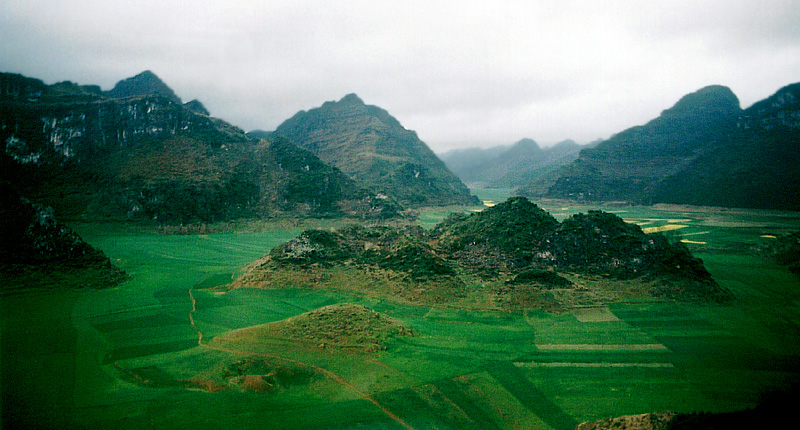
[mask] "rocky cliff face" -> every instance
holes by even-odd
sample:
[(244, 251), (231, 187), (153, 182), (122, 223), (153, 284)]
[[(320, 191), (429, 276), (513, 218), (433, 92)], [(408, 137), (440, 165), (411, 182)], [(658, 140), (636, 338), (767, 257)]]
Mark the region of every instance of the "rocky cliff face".
[(796, 191), (800, 186), (800, 125), (800, 84), (784, 87), (771, 97), (741, 111), (737, 97), (726, 87), (716, 86), (707, 87), (685, 97), (648, 124), (626, 130), (601, 143), (596, 148), (583, 150), (578, 159), (565, 170), (548, 192), (549, 197), (594, 200), (611, 200), (650, 203), (656, 202), (752, 208), (800, 209)]
[(345, 213), (360, 216), (371, 216), (377, 208), (362, 213), (352, 200), (377, 201), (374, 194), (365, 193), (362, 200), (352, 195), (360, 186), (334, 178), (338, 173), (319, 162), (307, 164), (309, 168), (287, 172), (275, 164), (260, 162), (274, 155), (272, 146), (259, 144), (239, 129), (207, 115), (199, 102), (185, 105), (154, 74), (146, 72), (119, 84), (110, 92), (104, 93), (97, 88), (65, 83), (48, 86), (37, 80), (16, 75), (0, 74), (0, 141), (4, 145), (0, 161), (2, 177), (27, 197), (54, 207), (61, 217), (89, 219), (150, 220), (160, 223), (178, 223), (220, 221), (241, 217), (265, 216), (287, 212), (286, 206), (270, 198), (289, 191), (279, 188), (287, 182), (271, 183), (264, 179), (280, 173), (294, 183), (335, 183), (325, 189), (331, 204), (320, 206), (313, 195), (300, 193), (293, 196), (294, 205), (289, 212), (300, 216), (327, 216)]
[(466, 187), (417, 136), (415, 132), (404, 129), (397, 120), (381, 108), (367, 105), (353, 93), (336, 102), (326, 102), (321, 107), (298, 113), (278, 127), (274, 134), (284, 136), (316, 155), (325, 162), (337, 167), (352, 178), (381, 193), (411, 206), (461, 204), (478, 204), (477, 198), (470, 196)]

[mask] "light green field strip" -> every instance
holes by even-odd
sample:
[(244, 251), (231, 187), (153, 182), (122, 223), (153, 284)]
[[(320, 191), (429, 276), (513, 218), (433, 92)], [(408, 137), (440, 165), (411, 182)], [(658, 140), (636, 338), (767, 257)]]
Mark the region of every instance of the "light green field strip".
[(579, 362), (514, 362), (514, 365), (518, 367), (528, 367), (532, 368), (539, 367), (551, 367), (555, 368), (568, 367), (593, 368), (674, 368), (673, 364), (668, 362), (662, 363), (613, 363), (595, 362), (591, 363)]
[(662, 344), (536, 344), (536, 349), (543, 351), (668, 351), (668, 348)]
[(686, 233), (681, 234), (684, 236), (688, 236), (703, 235), (711, 233), (711, 231), (702, 231), (698, 232)]

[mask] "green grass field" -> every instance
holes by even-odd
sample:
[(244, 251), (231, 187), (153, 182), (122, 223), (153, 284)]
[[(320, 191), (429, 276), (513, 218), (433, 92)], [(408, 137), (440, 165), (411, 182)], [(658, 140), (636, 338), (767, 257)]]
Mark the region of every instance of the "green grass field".
[[(738, 300), (727, 306), (650, 301), (623, 303), (559, 314), (531, 310), (514, 313), (488, 313), (436, 306), (418, 306), (327, 291), (239, 288), (222, 293), (209, 288), (229, 282), (247, 264), (301, 231), (295, 227), (264, 232), (170, 236), (81, 225), (80, 233), (132, 276), (124, 286), (102, 291), (34, 292), (0, 296), (2, 428), (83, 428), (106, 429), (175, 428), (344, 429), (369, 428), (402, 429), (570, 429), (580, 422), (611, 416), (658, 411), (730, 411), (753, 406), (761, 394), (799, 382), (800, 367), (800, 279), (755, 252), (770, 236), (800, 228), (800, 214), (763, 211), (718, 210), (713, 212), (677, 207), (602, 207), (642, 226), (685, 225), (671, 232), (703, 260), (718, 282), (734, 291)], [(417, 335), (393, 338), (377, 353), (334, 353), (321, 348), (277, 340), (228, 342), (230, 331), (287, 318), (336, 303), (356, 303), (398, 319)], [(247, 358), (267, 369), (288, 369), (289, 374), (309, 375), (268, 392), (233, 389), (225, 370)], [(547, 201), (540, 204), (560, 219), (590, 207)], [(421, 213), (421, 224), (428, 226), (447, 215), (445, 210)], [(486, 194), (501, 200), (501, 191)]]

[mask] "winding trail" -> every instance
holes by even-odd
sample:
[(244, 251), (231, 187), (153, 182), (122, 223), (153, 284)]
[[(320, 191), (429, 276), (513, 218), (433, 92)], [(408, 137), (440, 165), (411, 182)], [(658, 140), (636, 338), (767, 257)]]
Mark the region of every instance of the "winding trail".
[(409, 430), (416, 430), (398, 416), (389, 410), (368, 394), (360, 390), (337, 374), (327, 369), (308, 363), (282, 356), (258, 352), (231, 349), (208, 344), (203, 341), (203, 334), (196, 325), (193, 316), (196, 310), (196, 301), (190, 288), (188, 292), (192, 304), (192, 308), (189, 313), (189, 321), (191, 326), (198, 334), (198, 345), (205, 348), (217, 351), (239, 355), (245, 355), (256, 356), (281, 360), (290, 363), (312, 368), (352, 391), (360, 397), (374, 405), (390, 418)]

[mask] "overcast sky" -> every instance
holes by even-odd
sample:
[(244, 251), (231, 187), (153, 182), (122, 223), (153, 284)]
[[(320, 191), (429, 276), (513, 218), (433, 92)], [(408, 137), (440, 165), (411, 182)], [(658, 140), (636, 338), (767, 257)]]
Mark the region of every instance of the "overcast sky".
[(151, 69), (185, 101), (197, 98), (216, 116), (244, 129), (273, 129), (299, 110), (306, 110), (356, 92), (366, 103), (383, 107), (437, 152), (459, 147), (507, 145), (527, 136), (545, 145), (569, 138), (585, 143), (651, 120), (683, 96), (713, 83), (729, 86), (745, 108), (800, 79), (800, 4), (797, 0), (631, 1), (465, 1), (363, 1), (103, 0), (1, 0), (0, 5), (0, 71), (19, 73), (51, 83), (66, 80), (110, 89), (117, 81)]

